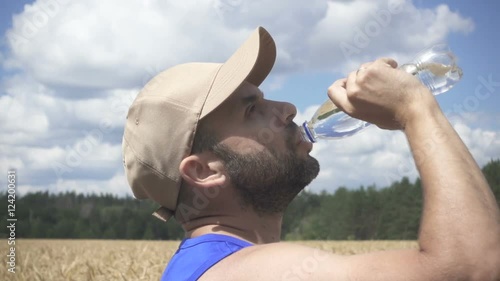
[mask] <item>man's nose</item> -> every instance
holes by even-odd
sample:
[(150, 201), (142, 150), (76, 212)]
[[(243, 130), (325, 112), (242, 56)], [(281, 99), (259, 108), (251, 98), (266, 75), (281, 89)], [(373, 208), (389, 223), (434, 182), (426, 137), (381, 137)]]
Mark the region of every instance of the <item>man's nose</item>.
[(274, 115), (275, 115), (280, 122), (285, 126), (292, 122), (297, 113), (297, 109), (296, 108), (293, 104), (286, 102), (275, 102), (275, 105), (272, 110)]

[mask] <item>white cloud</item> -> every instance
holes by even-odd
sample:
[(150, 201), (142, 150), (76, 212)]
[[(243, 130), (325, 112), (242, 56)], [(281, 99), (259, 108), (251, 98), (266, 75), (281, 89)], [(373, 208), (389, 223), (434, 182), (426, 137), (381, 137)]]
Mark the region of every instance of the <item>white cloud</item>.
[[(278, 44), (278, 59), (275, 74), (314, 68), (341, 71), (354, 69), (361, 61), (387, 54), (387, 50), (400, 57), (421, 49), (429, 44), (443, 40), (451, 32), (469, 32), (473, 27), (472, 20), (464, 18), (444, 5), (439, 6), (432, 10), (417, 10), (410, 1), (383, 0), (377, 1), (358, 0), (352, 1), (335, 1), (317, 0), (304, 2), (298, 0), (285, 2), (268, 0), (252, 1), (151, 1), (143, 2), (103, 1), (93, 0), (80, 3), (58, 0), (53, 8), (47, 7), (46, 2), (39, 1), (27, 6), (24, 12), (14, 17), (13, 27), (6, 35), (13, 56), (7, 58), (6, 66), (23, 69), (45, 85), (91, 89), (106, 89), (136, 87), (143, 85), (152, 75), (169, 66), (188, 61), (224, 61), (257, 25), (262, 25), (269, 29)], [(355, 51), (354, 56), (346, 55), (340, 47), (346, 43), (351, 45)], [(65, 91), (56, 94), (71, 96), (76, 91)]]
[(48, 130), (49, 122), (44, 110), (44, 106), (29, 107), (33, 99), (39, 99), (38, 94), (45, 95), (48, 91), (44, 86), (23, 75), (16, 75), (3, 81), (3, 89), (7, 95), (0, 96), (0, 107), (2, 110), (0, 116), (3, 128), (0, 134), (9, 133), (31, 133), (40, 134), (44, 133)]
[(118, 89), (109, 91), (107, 96), (102, 98), (92, 98), (80, 101), (74, 101), (68, 106), (71, 106), (77, 119), (83, 121), (88, 122), (97, 126), (104, 124), (102, 123), (115, 127), (122, 127), (129, 107), (132, 103), (139, 91), (139, 89), (125, 90)]
[(132, 192), (131, 192), (123, 172), (117, 172), (108, 179), (106, 180), (59, 180), (53, 183), (43, 187), (37, 185), (23, 184), (18, 187), (18, 193), (21, 196), (29, 193), (50, 190), (50, 192), (56, 193), (60, 192), (73, 191), (82, 194), (112, 194), (120, 196), (133, 196)]
[(0, 151), (2, 151), (2, 155), (0, 157), (0, 166), (4, 171), (10, 169), (22, 169), (24, 168), (24, 164), (22, 160), (19, 156), (11, 155), (12, 156), (7, 156), (5, 152), (7, 151), (7, 146), (0, 145)]
[(413, 54), (426, 47), (444, 41), (449, 33), (454, 32), (467, 33), (473, 30), (474, 25), (471, 19), (464, 18), (456, 12), (451, 12), (446, 5), (441, 5), (433, 9), (418, 9), (409, 1), (399, 0), (373, 1), (360, 0), (356, 1), (329, 1), (327, 15), (312, 29), (312, 34), (309, 39), (310, 45), (309, 61), (314, 68), (332, 69), (345, 73), (357, 68), (362, 62), (385, 56), (396, 58), (401, 64), (412, 58)]
[(423, 44), (428, 45), (438, 42), (447, 36), (451, 32), (462, 32), (467, 33), (473, 31), (474, 25), (470, 19), (464, 19), (457, 13), (450, 11), (449, 7), (445, 5), (440, 5), (433, 10), (429, 10), (417, 11), (416, 16), (419, 21), (418, 25), (410, 26), (410, 34), (407, 43), (413, 45), (419, 45)]
[[(211, 1), (150, 1), (145, 4), (140, 1), (134, 1), (126, 4), (121, 1), (94, 1), (61, 3), (52, 16), (45, 12), (42, 1), (37, 1), (31, 5), (27, 5), (24, 13), (14, 16), (13, 29), (8, 32), (7, 37), (13, 56), (8, 61), (9, 66), (21, 68), (34, 76), (37, 80), (49, 85), (102, 89), (121, 87), (140, 86), (160, 70), (172, 65), (191, 60), (223, 61), (248, 34), (249, 30), (243, 29), (234, 30), (222, 27)], [(212, 29), (204, 28), (208, 23)], [(47, 20), (39, 21), (44, 15)]]
[(480, 128), (473, 129), (469, 127), (463, 123), (458, 122), (453, 126), (458, 133), (477, 161), (481, 166), (493, 159), (500, 157), (500, 133), (492, 131), (480, 129)]

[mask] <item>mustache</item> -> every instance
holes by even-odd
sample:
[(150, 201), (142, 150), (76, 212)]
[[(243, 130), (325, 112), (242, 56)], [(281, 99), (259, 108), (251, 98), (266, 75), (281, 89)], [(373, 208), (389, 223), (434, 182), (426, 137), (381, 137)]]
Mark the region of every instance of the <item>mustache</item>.
[(298, 133), (299, 128), (297, 124), (295, 122), (291, 122), (286, 126), (285, 127), (285, 135), (286, 141), (289, 145), (293, 145), (295, 142), (296, 137), (299, 132)]
[(299, 128), (298, 125), (294, 122), (290, 122), (289, 124), (285, 126), (285, 130), (287, 133), (288, 134), (296, 134)]
[(291, 122), (288, 126), (287, 124), (287, 127), (293, 128), (294, 131), (296, 131), (300, 128), (299, 127), (295, 122)]

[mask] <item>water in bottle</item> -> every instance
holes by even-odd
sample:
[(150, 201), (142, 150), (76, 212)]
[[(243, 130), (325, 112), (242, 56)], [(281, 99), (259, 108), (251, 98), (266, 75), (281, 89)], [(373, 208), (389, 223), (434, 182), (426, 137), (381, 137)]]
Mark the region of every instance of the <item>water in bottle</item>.
[[(435, 96), (447, 91), (455, 85), (462, 77), (462, 69), (456, 65), (456, 58), (446, 44), (439, 44), (425, 50), (420, 53), (410, 62), (399, 67), (409, 73), (416, 76)], [(310, 120), (303, 123), (301, 129), (304, 139), (311, 142), (315, 142), (319, 139), (336, 139), (351, 136), (370, 125), (370, 123), (351, 117), (339, 109), (330, 100), (326, 100), (319, 108)]]

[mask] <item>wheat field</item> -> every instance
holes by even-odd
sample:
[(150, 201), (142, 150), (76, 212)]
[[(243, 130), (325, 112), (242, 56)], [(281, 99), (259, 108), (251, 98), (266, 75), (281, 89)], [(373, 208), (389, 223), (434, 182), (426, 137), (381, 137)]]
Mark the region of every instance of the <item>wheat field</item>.
[[(0, 249), (5, 261), (1, 263), (4, 267), (0, 276), (0, 280), (60, 281), (81, 280), (91, 281), (106, 280), (159, 280), (162, 273), (167, 263), (178, 247), (180, 241), (138, 241), (116, 240), (66, 240), (22, 239), (16, 241), (16, 264), (15, 273), (9, 272), (7, 266), (9, 247), (6, 241), (0, 244)], [(417, 244), (413, 241), (298, 241), (293, 242), (329, 251), (333, 253), (349, 255), (381, 250), (408, 248), (416, 248)]]

